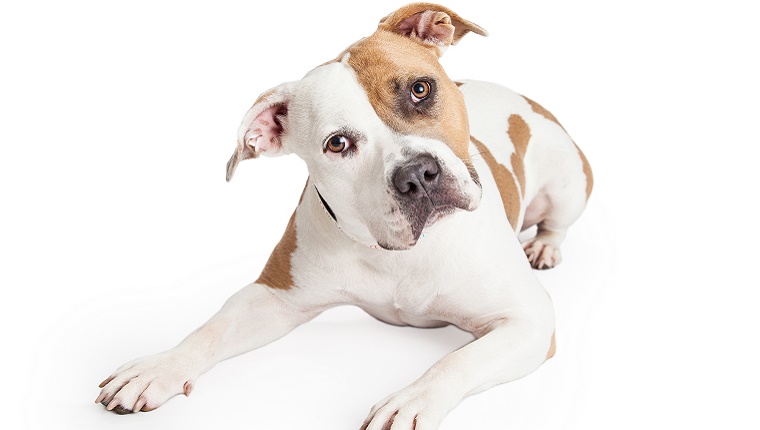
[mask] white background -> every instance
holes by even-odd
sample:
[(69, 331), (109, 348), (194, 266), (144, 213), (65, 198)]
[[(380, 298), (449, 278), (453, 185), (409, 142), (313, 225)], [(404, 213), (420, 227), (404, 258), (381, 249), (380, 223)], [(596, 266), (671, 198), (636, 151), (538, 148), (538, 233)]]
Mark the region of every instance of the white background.
[[(238, 121), (259, 93), (282, 82), (297, 79), (374, 29), (378, 20), (404, 2), (321, 1), (302, 4), (252, 1), (200, 3), (194, 2), (3, 2), (0, 8), (0, 208), (1, 427), (40, 429), (358, 429), (371, 405), (412, 381), (439, 357), (470, 340), (456, 329), (423, 330), (386, 326), (351, 308), (333, 310), (269, 347), (220, 364), (200, 379), (192, 396), (173, 399), (156, 412), (119, 417), (92, 403), (98, 393), (97, 384), (124, 361), (170, 348), (215, 312), (228, 296), (255, 278), (282, 232), (308, 175), (299, 159), (288, 157), (242, 162), (232, 184), (224, 181), (225, 165), (234, 148)], [(470, 34), (441, 61), (452, 77), (493, 80), (535, 99), (553, 112), (583, 149), (595, 170), (596, 184), (588, 209), (566, 240), (563, 265), (539, 275), (554, 301), (558, 318), (558, 355), (532, 375), (467, 399), (446, 419), (441, 429), (522, 429), (758, 428), (758, 333), (757, 226), (759, 70), (757, 13), (739, 1), (450, 1), (446, 5), (491, 32), (487, 39)]]

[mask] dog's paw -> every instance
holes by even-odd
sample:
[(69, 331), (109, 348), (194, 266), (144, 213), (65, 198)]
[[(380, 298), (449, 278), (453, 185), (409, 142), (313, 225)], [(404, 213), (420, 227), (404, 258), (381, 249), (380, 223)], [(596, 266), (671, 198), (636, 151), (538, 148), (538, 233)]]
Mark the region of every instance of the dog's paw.
[(441, 390), (436, 391), (430, 388), (421, 388), (414, 384), (380, 402), (373, 407), (360, 430), (436, 430), (450, 409), (447, 402), (441, 396)]
[(101, 391), (95, 402), (103, 404), (107, 410), (121, 414), (125, 414), (142, 411), (150, 411), (160, 406), (170, 398), (178, 394), (189, 395), (193, 388), (193, 384), (198, 375), (190, 372), (182, 359), (168, 352), (139, 359), (126, 364), (120, 368), (100, 384)]
[(532, 267), (540, 270), (553, 268), (561, 262), (561, 255), (559, 247), (556, 247), (550, 244), (545, 243), (539, 239), (534, 239), (524, 243), (523, 248), (528, 259)]

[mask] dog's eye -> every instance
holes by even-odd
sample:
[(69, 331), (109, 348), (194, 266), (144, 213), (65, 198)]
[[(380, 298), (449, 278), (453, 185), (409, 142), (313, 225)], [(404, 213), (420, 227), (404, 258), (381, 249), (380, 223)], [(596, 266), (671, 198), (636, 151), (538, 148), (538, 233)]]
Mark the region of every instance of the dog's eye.
[(346, 136), (342, 135), (334, 135), (327, 139), (326, 146), (326, 150), (335, 153), (341, 153), (347, 150), (351, 146), (351, 142)]
[(431, 91), (431, 87), (429, 82), (420, 80), (422, 81), (417, 81), (412, 85), (411, 90), (411, 96), (414, 102), (419, 102), (429, 97)]

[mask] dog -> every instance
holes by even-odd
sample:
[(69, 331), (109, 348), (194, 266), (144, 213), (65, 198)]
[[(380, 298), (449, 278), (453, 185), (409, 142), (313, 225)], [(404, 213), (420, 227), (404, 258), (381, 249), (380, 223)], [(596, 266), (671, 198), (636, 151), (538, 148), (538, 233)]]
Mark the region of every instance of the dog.
[[(96, 402), (119, 414), (153, 410), (177, 394), (189, 395), (198, 377), (220, 361), (266, 345), (333, 306), (356, 305), (377, 319), (397, 326), (436, 327), (452, 324), (473, 334), (476, 340), (441, 359), (415, 382), (373, 406), (361, 430), (436, 429), (448, 412), (467, 396), (527, 375), (555, 354), (555, 321), (551, 300), (531, 269), (552, 268), (561, 262), (560, 246), (570, 225), (583, 213), (594, 182), (587, 159), (551, 113), (531, 100), (494, 83), (450, 80), (437, 59), (469, 32), (485, 36), (486, 31), (444, 7), (424, 2), (405, 6), (382, 19), (375, 33), (354, 43), (333, 60), (314, 68), (299, 81), (284, 83), (262, 94), (245, 115), (237, 135), (237, 146), (227, 165), (226, 177), (229, 182), (241, 160), (293, 153), (304, 159), (310, 175), (298, 205), (258, 279), (229, 298), (218, 313), (171, 350), (127, 363), (102, 382)], [(517, 234), (536, 225), (536, 236), (521, 244)]]

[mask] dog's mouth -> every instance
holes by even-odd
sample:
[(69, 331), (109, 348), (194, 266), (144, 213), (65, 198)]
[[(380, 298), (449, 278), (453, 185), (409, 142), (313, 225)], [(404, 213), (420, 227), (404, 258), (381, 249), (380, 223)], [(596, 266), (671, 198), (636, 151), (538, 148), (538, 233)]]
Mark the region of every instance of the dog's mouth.
[(428, 228), (435, 224), (439, 221), (451, 215), (455, 212), (457, 208), (453, 206), (443, 206), (439, 207), (436, 207), (430, 215), (427, 220), (424, 228)]
[(410, 217), (401, 210), (393, 211), (396, 215), (395, 220), (388, 223), (391, 240), (377, 240), (378, 247), (388, 250), (407, 250), (413, 248), (420, 240), (424, 240), (428, 229), (443, 220), (451, 216), (460, 209), (471, 210), (469, 207), (464, 207), (448, 204), (434, 205), (431, 203), (427, 210), (420, 212), (418, 207), (414, 212), (414, 216)]
[(447, 168), (445, 164), (429, 154), (424, 153), (416, 156), (400, 165), (389, 173), (386, 191), (386, 206), (381, 217), (372, 217), (371, 211), (367, 212), (366, 224), (379, 247), (388, 250), (407, 250), (417, 245), (418, 241), (428, 233), (434, 234), (432, 227), (461, 210), (474, 211), (479, 205), (482, 192), (482, 188), (473, 169), (468, 169), (468, 175), (463, 177), (462, 172), (457, 172)]

